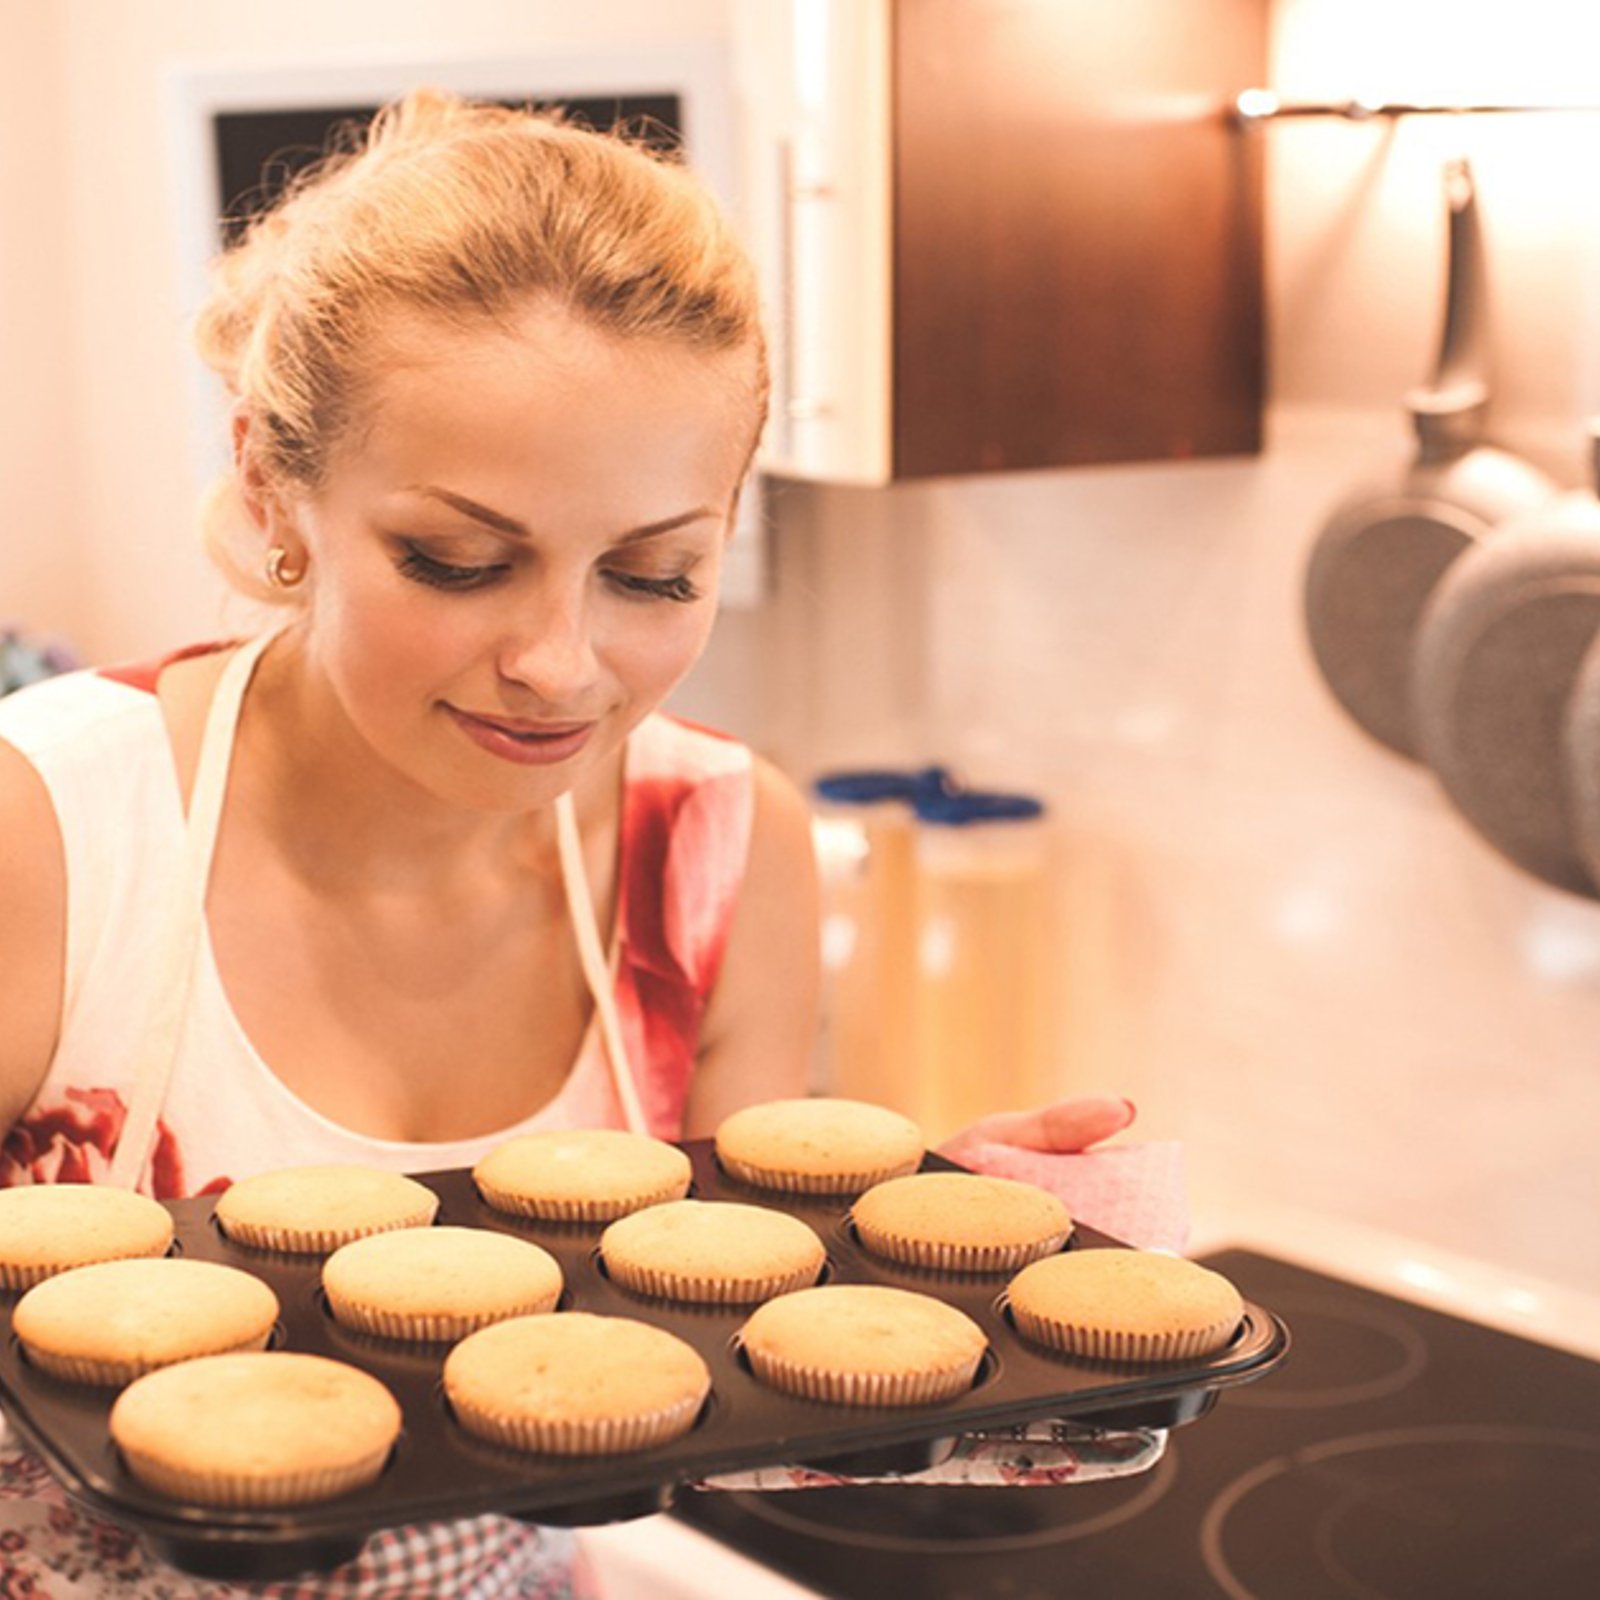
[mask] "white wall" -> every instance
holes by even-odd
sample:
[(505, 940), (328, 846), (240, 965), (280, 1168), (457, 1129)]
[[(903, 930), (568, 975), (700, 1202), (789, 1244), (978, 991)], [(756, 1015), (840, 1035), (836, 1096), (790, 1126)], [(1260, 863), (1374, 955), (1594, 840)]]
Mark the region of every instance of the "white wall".
[[(1413, 118), (1394, 123), (1287, 122), (1270, 129), (1268, 215), (1275, 395), (1281, 400), (1361, 405), (1390, 404), (1429, 372), (1437, 343), (1442, 270), (1441, 163), (1451, 155), (1467, 155), (1475, 170), (1488, 260), (1492, 338), (1501, 428), (1577, 473), (1577, 424), (1600, 400), (1600, 112)], [(1593, 62), (1600, 56), (1600, 7), (1552, 0), (1277, 0), (1272, 86), (1285, 98), (1600, 105)]]
[(71, 380), (75, 331), (60, 280), (70, 251), (65, 193), (67, 170), (62, 109), (66, 71), (61, 13), (47, 5), (11, 5), (4, 14), (4, 47), (0, 49), (0, 625), (9, 620), (76, 629), (76, 452)]

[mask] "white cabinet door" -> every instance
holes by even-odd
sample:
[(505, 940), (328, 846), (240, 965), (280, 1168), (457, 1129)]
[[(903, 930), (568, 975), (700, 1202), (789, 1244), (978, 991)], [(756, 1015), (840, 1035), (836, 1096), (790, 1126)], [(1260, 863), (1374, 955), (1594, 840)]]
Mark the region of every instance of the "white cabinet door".
[(735, 0), (735, 54), (747, 231), (760, 268), (772, 345), (773, 403), (760, 460), (765, 469), (789, 476), (869, 483), (887, 483), (891, 473), (891, 194), (889, 0)]

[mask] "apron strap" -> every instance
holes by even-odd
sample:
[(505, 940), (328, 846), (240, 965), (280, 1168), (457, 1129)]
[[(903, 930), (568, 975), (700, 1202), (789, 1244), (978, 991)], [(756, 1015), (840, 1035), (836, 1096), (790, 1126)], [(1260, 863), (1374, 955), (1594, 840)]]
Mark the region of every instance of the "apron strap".
[(159, 1114), (178, 1054), (187, 1018), (204, 927), (206, 894), (244, 693), (261, 655), (279, 630), (273, 629), (237, 649), (217, 681), (204, 729), (186, 821), (183, 864), (172, 886), (161, 929), (160, 958), (152, 1002), (137, 1055), (130, 1103), (110, 1166), (111, 1184), (135, 1189), (142, 1180), (152, 1151)]
[(629, 1131), (648, 1134), (649, 1127), (629, 1065), (615, 998), (614, 981), (605, 957), (583, 860), (581, 843), (571, 791), (563, 792), (555, 801), (559, 857), (568, 910), (586, 982), (592, 996), (617, 1095)]

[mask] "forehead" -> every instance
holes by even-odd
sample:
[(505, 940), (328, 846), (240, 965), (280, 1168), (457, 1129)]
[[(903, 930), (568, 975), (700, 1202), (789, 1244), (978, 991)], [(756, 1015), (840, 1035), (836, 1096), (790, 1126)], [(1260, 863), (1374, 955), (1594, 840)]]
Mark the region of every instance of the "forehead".
[(755, 350), (704, 351), (679, 340), (613, 335), (556, 306), (540, 303), (511, 317), (461, 328), (419, 318), (390, 320), (375, 337), (346, 438), (330, 457), (330, 475), (450, 484), (465, 493), (527, 494), (535, 483), (549, 493), (731, 496), (752, 445), (759, 412)]

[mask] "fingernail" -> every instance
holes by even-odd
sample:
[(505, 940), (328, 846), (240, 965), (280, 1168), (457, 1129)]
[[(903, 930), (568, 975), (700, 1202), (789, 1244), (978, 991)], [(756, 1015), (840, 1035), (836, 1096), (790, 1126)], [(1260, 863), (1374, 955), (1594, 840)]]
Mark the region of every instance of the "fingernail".
[(1127, 1109), (1130, 1122), (1138, 1116), (1138, 1109), (1134, 1102), (1130, 1099), (1123, 1097), (1121, 1102)]

